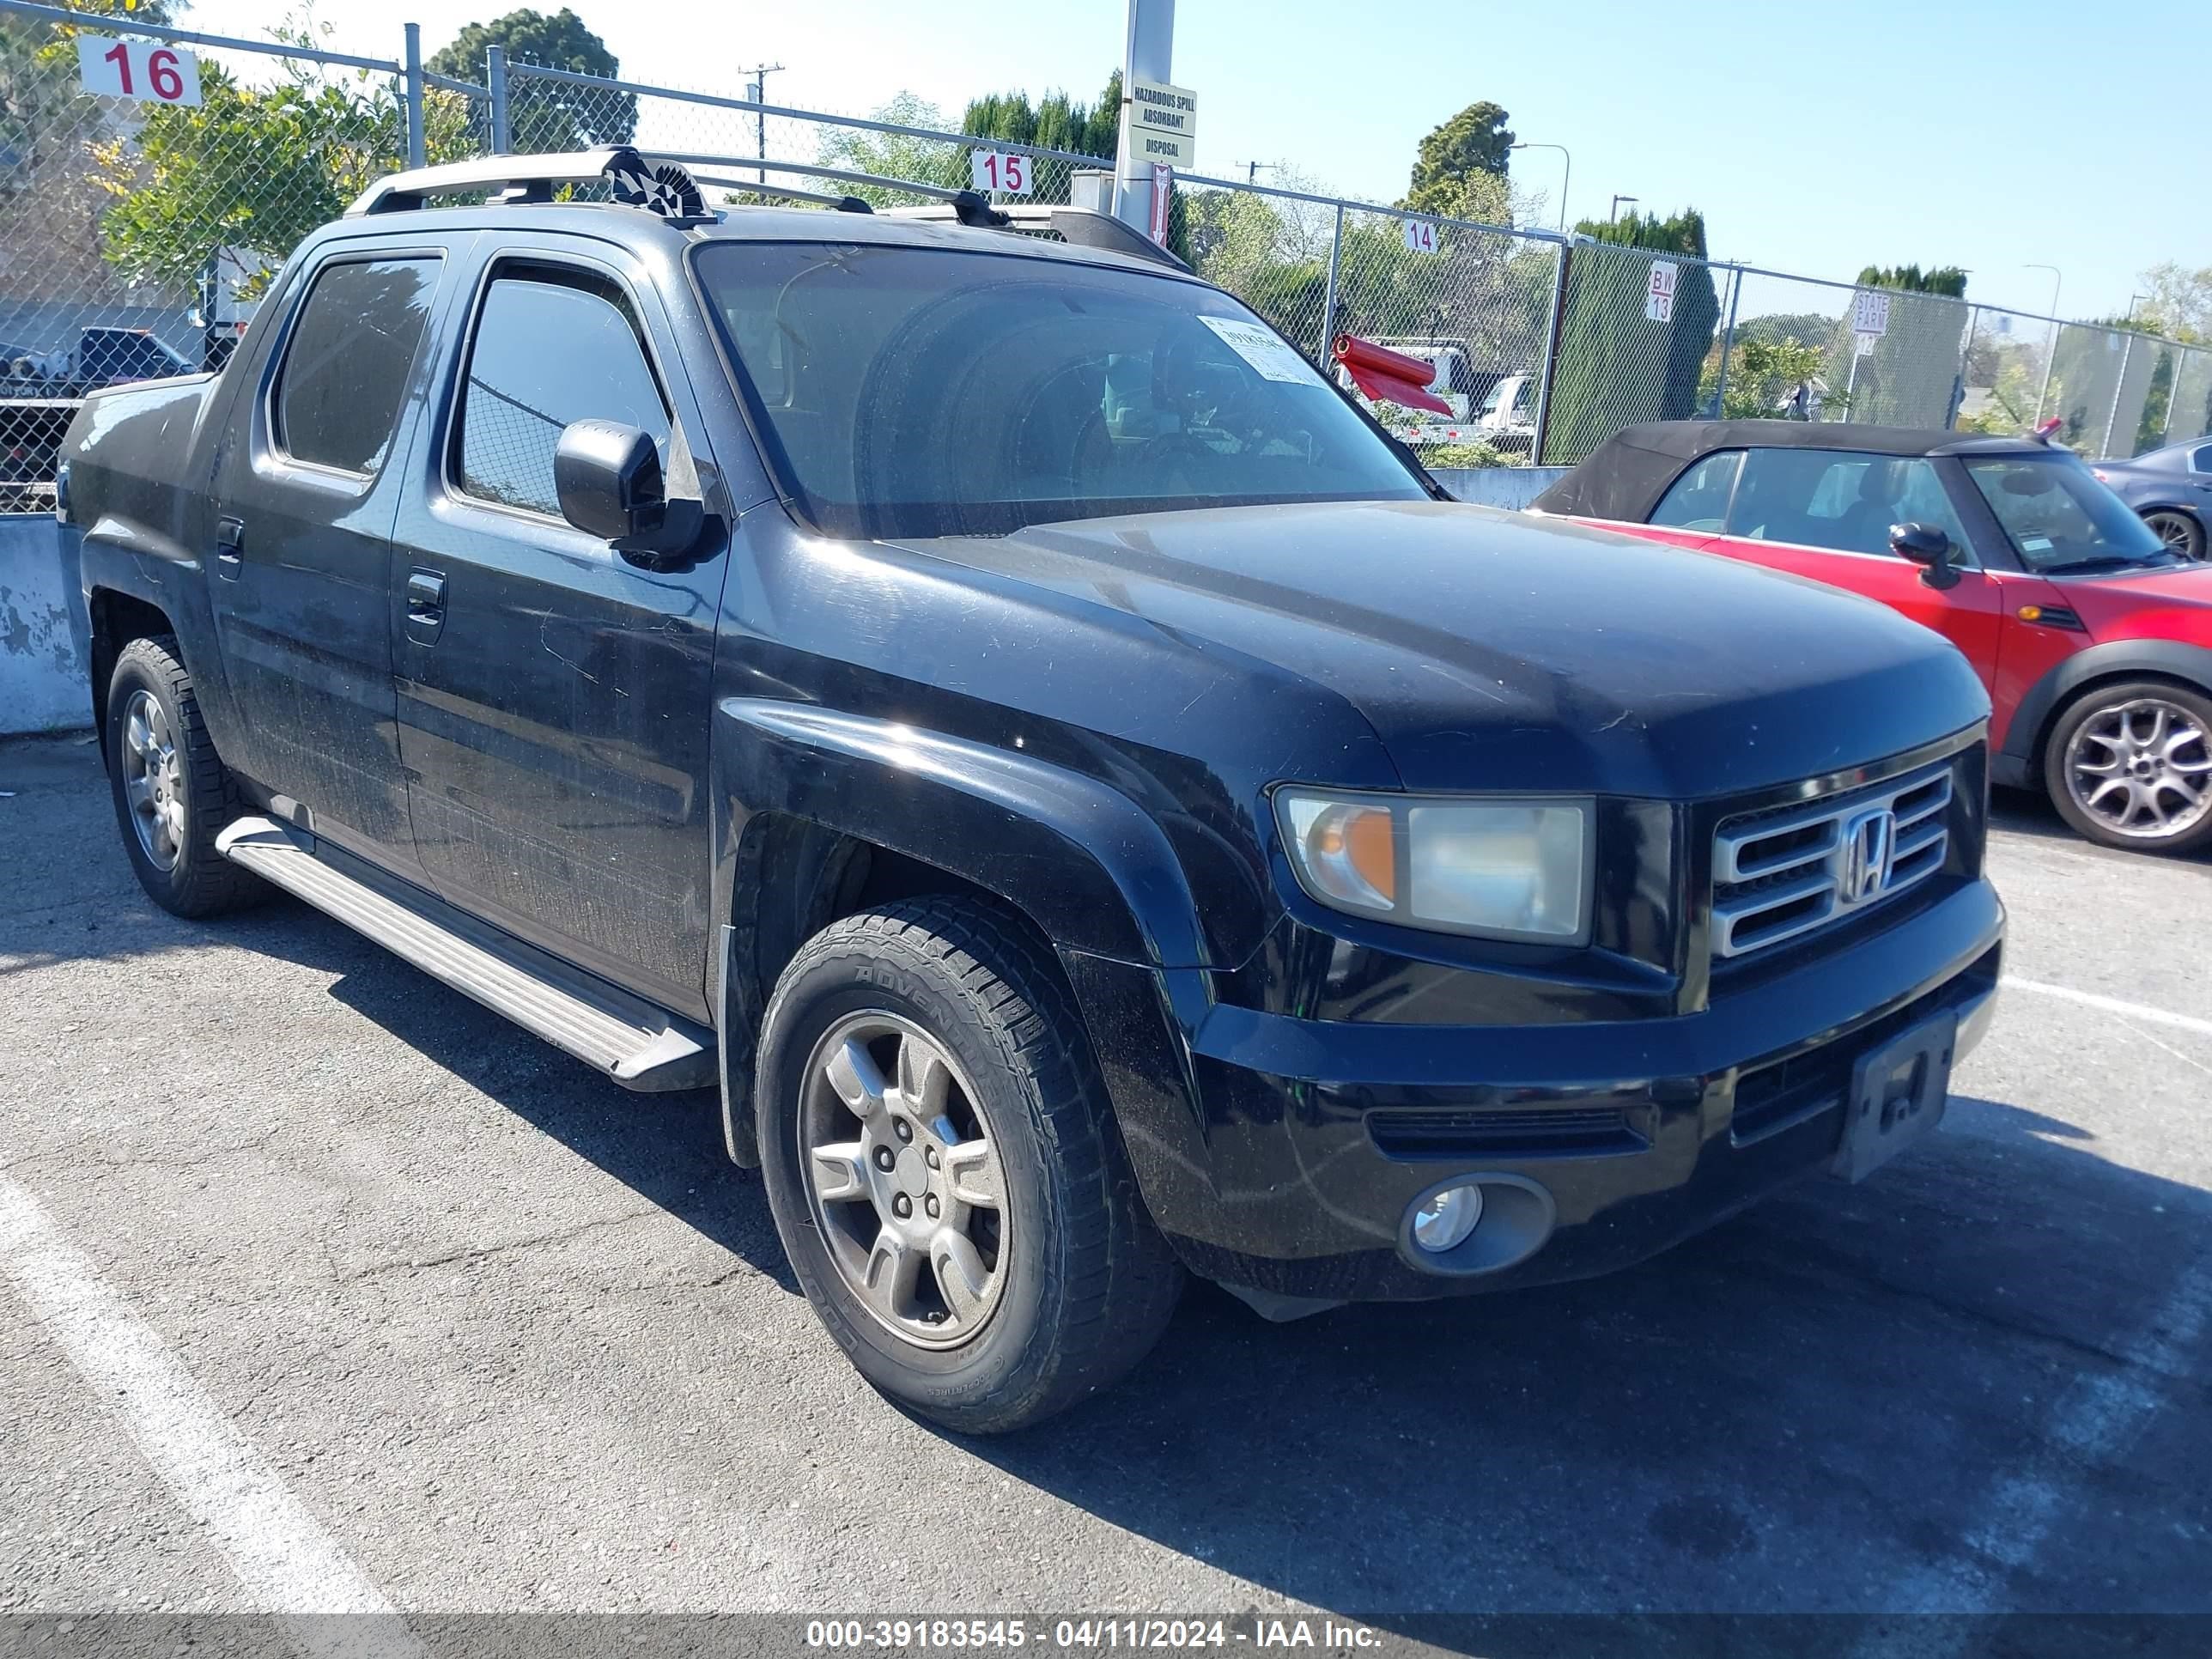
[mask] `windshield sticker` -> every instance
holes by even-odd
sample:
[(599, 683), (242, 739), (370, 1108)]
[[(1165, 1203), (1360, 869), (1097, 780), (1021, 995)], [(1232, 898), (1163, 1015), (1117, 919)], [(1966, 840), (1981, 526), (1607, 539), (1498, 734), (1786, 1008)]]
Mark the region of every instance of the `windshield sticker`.
[(1262, 326), (1235, 319), (1200, 314), (1197, 319), (1211, 330), (1255, 371), (1267, 380), (1308, 384), (1322, 384), (1318, 373), (1295, 349)]
[(2021, 544), (2024, 551), (2043, 551), (2050, 550), (2053, 544), (2051, 539), (2046, 536), (2025, 538)]

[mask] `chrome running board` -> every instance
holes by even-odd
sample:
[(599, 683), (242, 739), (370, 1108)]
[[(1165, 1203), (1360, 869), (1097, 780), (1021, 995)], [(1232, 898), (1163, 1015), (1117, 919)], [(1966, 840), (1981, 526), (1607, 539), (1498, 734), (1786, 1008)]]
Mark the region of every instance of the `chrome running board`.
[(653, 1092), (718, 1085), (716, 1040), (711, 1031), (537, 949), (313, 836), (267, 817), (248, 816), (232, 823), (216, 838), (221, 854), (357, 931), (429, 975), (604, 1072), (625, 1088)]

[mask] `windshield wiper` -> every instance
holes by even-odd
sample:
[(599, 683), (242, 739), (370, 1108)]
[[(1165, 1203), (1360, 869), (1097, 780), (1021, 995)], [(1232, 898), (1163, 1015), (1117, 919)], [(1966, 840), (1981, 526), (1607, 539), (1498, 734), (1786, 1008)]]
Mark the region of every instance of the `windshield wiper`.
[(2163, 552), (2147, 559), (2121, 556), (2099, 556), (2036, 567), (2036, 573), (2046, 575), (2169, 568), (2184, 561), (2171, 554)]

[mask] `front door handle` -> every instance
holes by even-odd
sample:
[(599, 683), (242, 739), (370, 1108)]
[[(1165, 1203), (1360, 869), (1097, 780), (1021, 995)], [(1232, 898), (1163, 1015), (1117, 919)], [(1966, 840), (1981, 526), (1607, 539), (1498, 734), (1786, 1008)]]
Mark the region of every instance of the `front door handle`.
[(228, 580), (237, 580), (241, 571), (244, 526), (240, 519), (225, 516), (218, 519), (216, 528), (216, 568), (218, 574)]
[(425, 645), (434, 641), (441, 630), (445, 617), (446, 579), (441, 574), (416, 568), (409, 574), (406, 588), (406, 627), (409, 636)]

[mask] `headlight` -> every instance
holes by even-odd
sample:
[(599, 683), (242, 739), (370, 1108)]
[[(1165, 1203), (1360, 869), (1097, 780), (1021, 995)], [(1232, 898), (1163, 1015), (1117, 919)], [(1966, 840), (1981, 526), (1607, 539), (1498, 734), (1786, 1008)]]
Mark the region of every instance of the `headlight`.
[(1289, 857), (1301, 886), (1316, 900), (1334, 908), (1417, 927), (1533, 941), (1578, 944), (1589, 938), (1593, 843), (1593, 803), (1586, 799), (1481, 799), (1326, 793), (1287, 787), (1276, 793), (1273, 803)]

